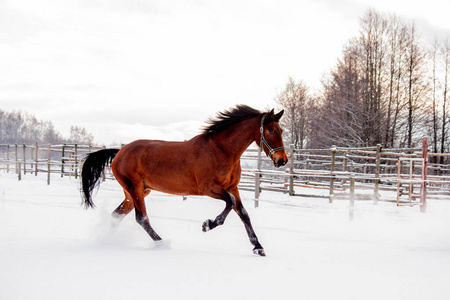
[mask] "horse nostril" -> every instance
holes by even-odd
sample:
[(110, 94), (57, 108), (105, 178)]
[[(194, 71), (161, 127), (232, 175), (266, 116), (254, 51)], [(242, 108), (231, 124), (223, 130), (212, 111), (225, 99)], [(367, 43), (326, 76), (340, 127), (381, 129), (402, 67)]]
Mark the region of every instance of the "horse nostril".
[(278, 168), (279, 167), (284, 166), (286, 163), (287, 162), (283, 160), (285, 159), (279, 159), (276, 164)]

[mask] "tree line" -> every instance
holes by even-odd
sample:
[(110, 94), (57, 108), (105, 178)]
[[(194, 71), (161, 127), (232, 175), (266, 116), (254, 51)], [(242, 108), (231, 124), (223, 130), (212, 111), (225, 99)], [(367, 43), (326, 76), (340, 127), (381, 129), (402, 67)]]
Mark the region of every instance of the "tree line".
[(351, 147), (381, 144), (385, 147), (411, 147), (424, 136), (429, 136), (434, 152), (444, 152), (449, 149), (449, 126), (448, 79), (450, 68), (450, 42), (448, 37), (442, 41), (437, 40), (431, 45), (425, 44), (421, 39), (414, 22), (406, 21), (395, 15), (384, 15), (372, 9), (361, 18), (359, 35), (350, 39), (333, 69), (323, 80), (321, 90), (315, 95), (311, 94), (308, 87), (301, 81), (297, 82), (290, 78), (284, 89), (276, 97), (277, 103), (285, 110), (286, 116), (282, 119), (288, 141), (299, 148), (324, 148), (332, 145)]
[(94, 139), (93, 135), (84, 128), (79, 126), (71, 126), (69, 137), (64, 137), (60, 132), (56, 130), (52, 122), (39, 120), (33, 115), (22, 112), (7, 112), (0, 109), (0, 144), (33, 144), (37, 142), (41, 144), (56, 144), (67, 143), (92, 144)]

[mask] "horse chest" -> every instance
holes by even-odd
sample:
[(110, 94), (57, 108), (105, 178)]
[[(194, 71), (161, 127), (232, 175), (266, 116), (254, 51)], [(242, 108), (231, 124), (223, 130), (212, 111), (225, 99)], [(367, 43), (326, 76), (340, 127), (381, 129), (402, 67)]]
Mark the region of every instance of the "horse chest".
[(214, 168), (210, 177), (210, 178), (214, 178), (215, 181), (225, 186), (237, 185), (239, 182), (241, 173), (241, 169), (239, 164), (235, 164), (231, 165), (225, 165), (221, 167)]

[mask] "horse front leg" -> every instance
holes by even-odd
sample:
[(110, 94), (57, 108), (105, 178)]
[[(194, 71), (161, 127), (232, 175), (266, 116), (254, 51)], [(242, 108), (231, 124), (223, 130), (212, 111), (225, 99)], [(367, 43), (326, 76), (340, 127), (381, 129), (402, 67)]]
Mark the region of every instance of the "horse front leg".
[(234, 209), (244, 224), (246, 230), (250, 241), (253, 246), (254, 246), (253, 253), (262, 256), (266, 256), (265, 251), (261, 244), (259, 242), (252, 225), (248, 214), (241, 201), (239, 194), (238, 189), (235, 190), (231, 192), (235, 195), (236, 203)]
[(251, 243), (254, 246), (253, 253), (262, 256), (266, 256), (264, 249), (260, 243), (255, 233), (251, 223), (250, 218), (241, 201), (238, 189), (236, 188), (229, 192), (225, 190), (222, 194), (214, 194), (213, 198), (225, 200), (226, 206), (224, 210), (213, 220), (209, 219), (204, 222), (202, 226), (203, 232), (206, 232), (218, 226), (223, 224), (230, 211), (233, 209), (235, 210), (241, 219), (244, 224)]
[(202, 232), (206, 232), (213, 229), (218, 226), (224, 224), (225, 220), (229, 213), (235, 206), (235, 197), (227, 191), (223, 190), (221, 193), (213, 194), (213, 198), (224, 200), (226, 202), (226, 206), (224, 210), (213, 220), (209, 219), (203, 222), (202, 227)]
[(261, 244), (260, 244), (258, 239), (255, 233), (251, 223), (250, 218), (246, 210), (243, 206), (241, 202), (239, 201), (236, 206), (235, 210), (241, 219), (244, 224), (249, 238), (252, 245), (254, 246), (253, 253), (262, 256), (266, 256), (265, 251)]

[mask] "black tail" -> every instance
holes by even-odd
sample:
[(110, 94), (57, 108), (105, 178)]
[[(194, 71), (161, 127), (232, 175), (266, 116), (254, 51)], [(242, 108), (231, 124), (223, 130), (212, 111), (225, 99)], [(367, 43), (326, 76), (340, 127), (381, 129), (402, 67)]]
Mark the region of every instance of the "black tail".
[(86, 208), (94, 207), (94, 204), (92, 200), (92, 192), (97, 185), (101, 184), (99, 180), (101, 176), (102, 172), (106, 166), (110, 166), (112, 161), (116, 155), (119, 149), (106, 149), (91, 153), (90, 153), (85, 160), (82, 169), (81, 178), (82, 176), (82, 196), (84, 199), (84, 204)]

